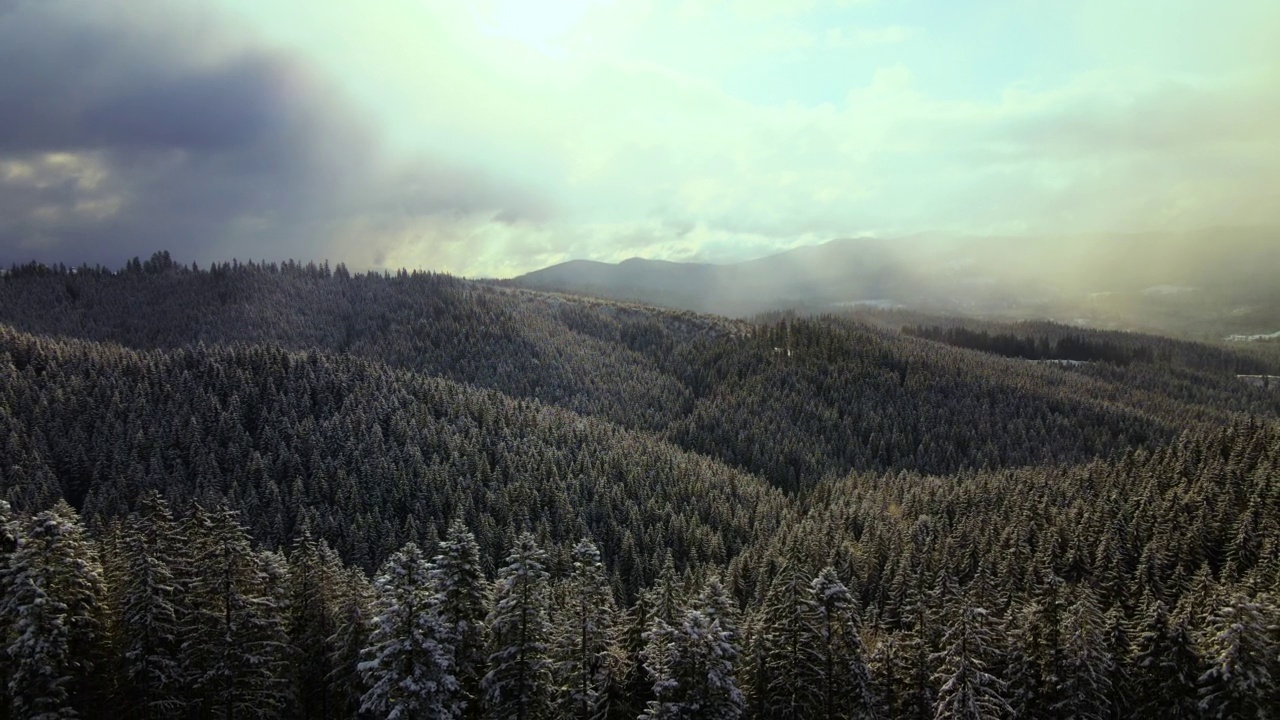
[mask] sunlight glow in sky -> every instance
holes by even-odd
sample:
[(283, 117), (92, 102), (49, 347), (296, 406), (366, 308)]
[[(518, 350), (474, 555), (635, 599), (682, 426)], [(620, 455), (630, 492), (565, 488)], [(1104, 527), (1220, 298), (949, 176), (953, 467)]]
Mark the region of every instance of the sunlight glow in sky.
[[(475, 0), (376, 0), (367, 4), (310, 0), (217, 0), (199, 12), (176, 0), (0, 0), (0, 61), (10, 68), (66, 64), (67, 82), (50, 69), (0, 81), (0, 130), (19, 128), (0, 142), (0, 258), (111, 261), (168, 246), (179, 259), (207, 262), (235, 256), (325, 258), (359, 267), (424, 267), (474, 275), (511, 275), (570, 258), (732, 261), (838, 237), (930, 233), (1048, 234), (1145, 231), (1280, 222), (1280, 51), (1280, 4), (1267, 0), (1033, 0)], [(104, 47), (95, 59), (71, 57), (87, 33)], [(39, 27), (45, 43), (21, 42)]]

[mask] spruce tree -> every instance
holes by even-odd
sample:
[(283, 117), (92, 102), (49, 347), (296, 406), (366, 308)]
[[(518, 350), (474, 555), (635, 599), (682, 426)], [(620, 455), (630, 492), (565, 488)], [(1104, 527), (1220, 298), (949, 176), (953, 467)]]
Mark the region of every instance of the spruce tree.
[(122, 686), (119, 693), (126, 715), (139, 718), (169, 718), (186, 706), (181, 660), (180, 591), (174, 572), (178, 560), (173, 556), (175, 524), (167, 506), (157, 493), (147, 498), (141, 516), (134, 516), (124, 527), (120, 552), (123, 562), (116, 595), (119, 605), (116, 618), (121, 657)]
[(552, 695), (549, 653), (550, 630), (548, 592), (549, 575), (545, 568), (546, 556), (532, 535), (526, 532), (518, 537), (505, 565), (499, 572), (494, 591), (494, 605), (486, 620), (490, 645), (489, 670), (480, 683), (486, 699), (487, 716), (496, 720), (543, 720), (550, 716)]
[(339, 579), (339, 593), (336, 602), (334, 634), (328, 639), (330, 675), (325, 679), (331, 685), (336, 715), (343, 717), (356, 717), (365, 689), (359, 666), (362, 653), (369, 643), (369, 627), (372, 623), (374, 600), (374, 592), (364, 572), (358, 568), (346, 568)]
[(1200, 716), (1197, 692), (1197, 684), (1201, 674), (1200, 659), (1195, 647), (1195, 643), (1182, 618), (1171, 619), (1164, 604), (1149, 594), (1144, 603), (1143, 614), (1131, 653), (1134, 694), (1133, 699), (1134, 716), (1140, 720), (1194, 720)]
[(651, 588), (646, 593), (648, 600), (647, 604), (650, 610), (649, 615), (651, 620), (660, 620), (671, 626), (678, 624), (685, 607), (685, 597), (671, 557), (668, 555), (661, 572)]
[(788, 720), (810, 717), (824, 705), (821, 690), (815, 683), (822, 660), (813, 623), (815, 619), (810, 592), (810, 581), (792, 564), (782, 568), (771, 584), (761, 612), (759, 640), (765, 649), (763, 659), (766, 684), (761, 690), (763, 706), (771, 717)]
[(660, 619), (656, 620), (648, 635), (648, 644), (645, 655), (646, 665), (654, 682), (654, 696), (641, 716), (641, 720), (736, 720), (744, 715), (745, 699), (736, 680), (737, 654), (727, 632), (720, 627), (718, 620), (712, 620), (699, 610), (687, 610), (675, 628)]
[(624, 656), (624, 664), (618, 686), (618, 695), (610, 704), (610, 718), (624, 718), (631, 720), (641, 713), (652, 698), (653, 683), (645, 666), (644, 654), (647, 644), (645, 637), (652, 625), (647, 593), (640, 593), (634, 605), (628, 609), (622, 621), (624, 625), (621, 632), (621, 651)]
[(100, 715), (105, 694), (102, 684), (104, 652), (104, 601), (106, 593), (96, 549), (85, 533), (74, 510), (61, 500), (51, 509), (24, 520), (16, 533), (18, 541), (0, 575), (0, 615), (8, 624), (1, 634), (10, 669), (6, 680), (15, 718), (56, 718)]
[[(10, 505), (6, 500), (0, 500), (0, 592), (9, 593), (9, 587), (5, 580), (11, 557), (18, 545), (18, 522), (13, 518)], [(7, 650), (9, 643), (9, 635), (16, 619), (12, 614), (17, 608), (0, 597), (0, 677), (7, 678), (12, 676), (14, 669)], [(0, 720), (8, 720), (12, 707), (9, 685), (7, 681), (0, 685)]]
[(1206, 625), (1203, 644), (1206, 669), (1199, 679), (1200, 707), (1205, 717), (1217, 719), (1236, 718), (1265, 718), (1275, 709), (1272, 704), (1277, 680), (1270, 674), (1277, 648), (1266, 619), (1266, 613), (1262, 604), (1244, 595), (1237, 595), (1230, 598), (1211, 613)]
[(934, 662), (940, 667), (934, 679), (938, 687), (934, 718), (938, 720), (994, 720), (1011, 717), (1012, 710), (1004, 696), (1004, 683), (989, 672), (998, 651), (992, 629), (992, 623), (986, 610), (967, 601), (958, 611), (955, 622), (947, 629), (943, 639), (943, 650), (935, 655)]
[(1043, 608), (1033, 601), (1026, 604), (1014, 605), (1011, 609), (1011, 617), (1008, 623), (1008, 654), (1005, 664), (1007, 675), (1004, 679), (1007, 685), (1006, 696), (1015, 717), (1032, 719), (1049, 717), (1045, 701), (1050, 693), (1046, 687), (1042, 667), (1042, 658), (1047, 655), (1044, 645), (1044, 635), (1038, 623), (1043, 615)]
[(271, 591), (273, 583), (259, 554), (252, 549), (245, 528), (238, 523), (235, 513), (225, 508), (210, 514), (197, 510), (186, 525), (191, 546), (191, 561), (195, 574), (189, 586), (193, 608), (183, 623), (181, 658), (190, 689), (203, 715), (231, 719), (255, 715), (276, 716), (292, 704), (287, 666), (289, 654), (284, 613)]
[(1052, 707), (1064, 717), (1079, 718), (1083, 720), (1104, 720), (1109, 717), (1111, 685), (1114, 672), (1114, 661), (1108, 645), (1105, 619), (1098, 606), (1091, 591), (1082, 587), (1079, 599), (1069, 609), (1064, 627), (1064, 664), (1058, 703)]
[(483, 706), (480, 683), (485, 673), (485, 624), (488, 590), (480, 564), (480, 550), (475, 537), (458, 518), (450, 526), (429, 569), (431, 591), (434, 596), (438, 615), (451, 636), (450, 647), (453, 653), (453, 671), (459, 686), (459, 696), (464, 705), (464, 716), (472, 720), (481, 717)]
[(331, 662), (335, 652), (331, 641), (337, 631), (342, 567), (340, 561), (324, 542), (316, 541), (305, 531), (294, 544), (288, 557), (288, 628), (290, 644), (295, 650), (293, 661), (293, 678), (297, 703), (297, 715), (304, 720), (333, 717), (336, 713), (337, 701), (330, 679), (336, 669)]
[[(931, 607), (926, 588), (927, 575), (924, 566), (920, 565), (907, 572), (906, 594), (901, 610), (903, 628), (900, 632), (897, 675), (903, 683), (898, 688), (901, 717), (917, 720), (928, 720), (933, 716), (934, 696), (933, 676), (936, 670), (932, 660), (936, 638), (942, 626), (937, 615), (937, 608)], [(922, 524), (919, 520), (913, 532), (918, 534)]]
[(735, 602), (730, 596), (727, 589), (719, 576), (711, 576), (691, 603), (693, 608), (701, 611), (711, 620), (719, 622), (722, 630), (727, 633), (737, 652), (741, 653), (739, 622), (739, 612)]
[(616, 604), (597, 547), (588, 540), (582, 540), (571, 552), (572, 568), (562, 587), (563, 609), (556, 614), (552, 653), (554, 662), (553, 673), (558, 696), (556, 711), (558, 717), (591, 720), (604, 716), (608, 709), (611, 685), (617, 681), (618, 651), (615, 637), (617, 618)]
[(428, 566), (416, 544), (410, 542), (388, 559), (375, 580), (376, 600), (372, 632), (359, 669), (368, 688), (362, 699), (361, 712), (396, 720), (443, 720), (461, 717), (463, 707), (456, 678), (452, 674), (451, 636), (439, 617), (429, 590)]
[(811, 681), (817, 690), (820, 703), (808, 716), (828, 720), (859, 720), (874, 717), (874, 697), (865, 649), (860, 636), (859, 620), (853, 597), (846, 586), (840, 581), (833, 567), (827, 566), (815, 577), (810, 585), (813, 641), (817, 654)]

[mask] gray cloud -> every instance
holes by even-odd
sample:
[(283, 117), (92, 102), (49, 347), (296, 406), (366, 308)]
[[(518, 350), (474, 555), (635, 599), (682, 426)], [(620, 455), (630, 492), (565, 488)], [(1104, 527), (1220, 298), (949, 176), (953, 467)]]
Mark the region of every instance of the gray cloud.
[[(341, 260), (355, 267), (418, 266), (476, 275), (513, 275), (571, 257), (737, 260), (841, 236), (895, 236), (926, 231), (983, 234), (1081, 233), (1279, 222), (1280, 135), (1271, 119), (1280, 109), (1271, 39), (1260, 30), (1276, 12), (1262, 0), (1230, 23), (1210, 12), (1197, 24), (1174, 18), (1154, 29), (1145, 10), (1116, 19), (1114, 4), (1091, 0), (1069, 12), (1081, 28), (1044, 25), (1046, 38), (1096, 54), (1040, 77), (978, 79), (980, 88), (944, 88), (950, 56), (937, 47), (982, 44), (974, 16), (920, 28), (939, 43), (906, 43), (875, 53), (798, 52), (788, 73), (758, 77), (759, 93), (742, 92), (739, 76), (776, 60), (741, 38), (783, 26), (822, 36), (831, 28), (906, 27), (921, 17), (825, 17), (848, 2), (755, 0), (748, 3), (615, 1), (577, 3), (590, 10), (549, 55), (545, 39), (493, 35), (475, 24), (473, 5), (443, 2), (341, 3), (154, 0), (0, 0), (0, 263), (30, 260), (110, 263), (165, 248), (184, 261), (290, 257)], [(506, 28), (521, 28), (527, 3), (493, 0)]]
[(490, 180), (483, 173), (419, 159), (393, 165), (380, 158), (379, 136), (327, 79), (293, 56), (245, 43), (241, 30), (175, 2), (137, 0), (117, 4), (51, 0), (39, 3), (0, 0), (0, 143), (0, 261), (95, 262), (116, 266), (128, 257), (167, 248), (180, 260), (210, 261), (239, 258), (332, 257), (360, 265), (378, 264), (378, 245), (351, 234), (349, 228), (399, 226), (424, 217), (494, 216), (527, 221), (545, 217), (551, 210), (532, 193)]

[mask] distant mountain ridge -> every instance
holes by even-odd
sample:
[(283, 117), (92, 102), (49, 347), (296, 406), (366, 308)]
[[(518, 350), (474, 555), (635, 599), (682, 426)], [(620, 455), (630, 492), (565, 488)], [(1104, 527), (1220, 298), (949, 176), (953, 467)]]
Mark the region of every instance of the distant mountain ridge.
[[(819, 245), (796, 248), (753, 260), (726, 264), (688, 263), (632, 258), (616, 264), (575, 259), (502, 282), (521, 287), (641, 302), (707, 313), (739, 317), (786, 308), (821, 311), (864, 305), (1002, 318), (1047, 318), (1118, 329), (1138, 329), (1221, 337), (1229, 332), (1268, 333), (1280, 328), (1280, 230), (1269, 228), (1221, 228), (1183, 233), (1156, 233), (1079, 237), (969, 237), (919, 236), (891, 239), (865, 237), (837, 239)], [(1159, 292), (1161, 288), (1177, 288), (1179, 292)]]
[(577, 292), (725, 315), (745, 315), (777, 308), (780, 302), (812, 303), (830, 297), (833, 303), (841, 299), (833, 286), (851, 282), (871, 292), (889, 288), (888, 276), (895, 275), (891, 255), (885, 250), (886, 241), (870, 238), (832, 240), (822, 245), (798, 248), (762, 258), (731, 264), (687, 263), (631, 258), (616, 264), (581, 260), (569, 261), (515, 278), (511, 283), (528, 288)]

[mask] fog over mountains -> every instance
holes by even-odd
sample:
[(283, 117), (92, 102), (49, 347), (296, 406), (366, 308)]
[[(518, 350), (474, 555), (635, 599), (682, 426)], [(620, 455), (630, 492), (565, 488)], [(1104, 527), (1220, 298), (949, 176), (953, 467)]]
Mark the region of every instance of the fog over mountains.
[(822, 311), (864, 307), (909, 309), (999, 318), (1047, 318), (1076, 324), (1121, 329), (1151, 330), (1217, 338), (1225, 332), (1266, 334), (1280, 328), (1280, 231), (1273, 228), (1216, 228), (1178, 234), (1155, 233), (1077, 237), (955, 237), (924, 235), (894, 239), (864, 238), (839, 239), (744, 262), (728, 264), (679, 263), (633, 258), (616, 264), (576, 260), (528, 273), (510, 281), (519, 286), (632, 300), (731, 316), (745, 316), (782, 308)]

